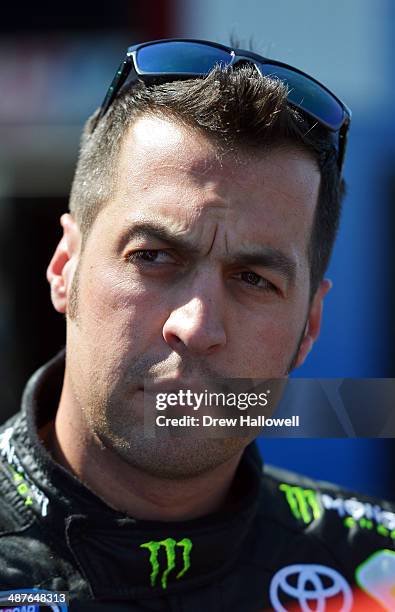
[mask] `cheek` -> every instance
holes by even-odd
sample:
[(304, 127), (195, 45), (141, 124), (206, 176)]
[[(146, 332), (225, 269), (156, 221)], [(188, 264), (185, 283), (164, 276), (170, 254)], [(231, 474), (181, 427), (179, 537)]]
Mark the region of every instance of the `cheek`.
[(149, 341), (155, 327), (155, 320), (159, 322), (160, 316), (161, 303), (158, 297), (151, 294), (129, 278), (121, 278), (115, 271), (107, 272), (104, 266), (100, 269), (99, 265), (96, 270), (85, 277), (80, 286), (80, 297), (78, 322), (81, 332), (92, 347), (103, 347), (104, 351), (109, 351), (113, 350), (122, 354), (133, 348), (135, 352), (142, 349), (144, 341)]
[(288, 368), (293, 357), (304, 325), (303, 309), (290, 312), (288, 308), (270, 309), (258, 316), (239, 322), (236, 328), (238, 332), (236, 336), (236, 342), (233, 343), (231, 352), (235, 356), (234, 362), (239, 370), (239, 376), (244, 374), (240, 371), (242, 367), (246, 377), (250, 374), (254, 378), (283, 376)]

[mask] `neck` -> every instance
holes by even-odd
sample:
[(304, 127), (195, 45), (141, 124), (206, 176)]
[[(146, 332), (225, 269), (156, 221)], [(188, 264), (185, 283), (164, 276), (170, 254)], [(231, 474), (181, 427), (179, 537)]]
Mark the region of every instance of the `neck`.
[(190, 520), (219, 510), (229, 500), (233, 479), (242, 454), (242, 450), (229, 460), (202, 474), (180, 479), (164, 479), (146, 473), (127, 463), (112, 450), (104, 446), (101, 442), (88, 428), (81, 410), (63, 389), (62, 395), (55, 420), (44, 435), (46, 444), (55, 460), (71, 472), (95, 494), (111, 507), (137, 519), (163, 521), (175, 521)]

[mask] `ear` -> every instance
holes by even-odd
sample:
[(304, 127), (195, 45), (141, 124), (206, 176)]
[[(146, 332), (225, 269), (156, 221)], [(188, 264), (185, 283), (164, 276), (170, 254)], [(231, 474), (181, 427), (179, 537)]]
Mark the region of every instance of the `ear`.
[(302, 365), (318, 337), (320, 332), (323, 308), (323, 302), (326, 295), (332, 287), (332, 282), (325, 278), (320, 284), (314, 296), (311, 304), (303, 338), (300, 345), (298, 355), (294, 367), (298, 367)]
[(79, 258), (81, 239), (80, 231), (76, 222), (70, 214), (63, 214), (60, 220), (63, 230), (63, 235), (58, 245), (47, 269), (47, 279), (50, 284), (51, 292), (51, 299), (55, 309), (61, 313), (65, 313), (67, 308), (67, 300), (72, 280)]

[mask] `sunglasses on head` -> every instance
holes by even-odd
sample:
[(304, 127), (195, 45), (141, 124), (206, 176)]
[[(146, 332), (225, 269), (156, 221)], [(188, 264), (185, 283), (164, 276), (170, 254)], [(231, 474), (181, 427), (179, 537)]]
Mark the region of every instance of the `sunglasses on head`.
[(281, 80), (287, 86), (288, 92), (287, 98), (290, 105), (294, 106), (335, 135), (335, 141), (339, 171), (341, 172), (344, 160), (348, 129), (351, 118), (351, 112), (344, 103), (322, 84), (307, 74), (287, 64), (263, 57), (253, 52), (229, 47), (213, 42), (188, 39), (167, 39), (143, 43), (129, 47), (125, 58), (121, 64), (109, 88), (100, 110), (97, 121), (103, 117), (127, 80), (132, 83), (140, 79), (145, 82), (164, 82), (205, 76), (216, 66), (225, 67), (245, 63), (253, 65), (261, 75)]

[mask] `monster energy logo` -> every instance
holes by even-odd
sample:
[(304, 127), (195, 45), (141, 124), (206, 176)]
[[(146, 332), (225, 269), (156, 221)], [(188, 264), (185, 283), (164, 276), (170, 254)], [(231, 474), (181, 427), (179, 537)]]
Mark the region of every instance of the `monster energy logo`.
[(183, 560), (183, 567), (176, 576), (176, 579), (180, 579), (190, 568), (190, 552), (192, 548), (192, 541), (188, 538), (184, 538), (178, 542), (172, 538), (168, 538), (161, 541), (152, 541), (141, 544), (139, 548), (147, 548), (150, 552), (150, 561), (152, 570), (150, 576), (151, 586), (155, 587), (160, 571), (160, 566), (158, 558), (158, 554), (161, 547), (164, 547), (166, 552), (167, 568), (162, 572), (161, 583), (163, 589), (167, 589), (167, 579), (169, 574), (176, 566), (176, 547), (180, 547), (183, 548), (182, 556)]
[(320, 518), (322, 513), (321, 508), (317, 500), (317, 495), (315, 491), (311, 489), (305, 489), (298, 486), (292, 486), (284, 483), (279, 485), (279, 489), (285, 493), (286, 500), (294, 517), (299, 520), (303, 520), (304, 523), (309, 524), (314, 520)]

